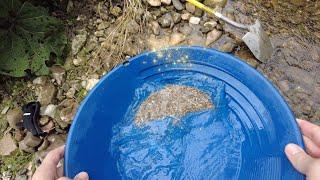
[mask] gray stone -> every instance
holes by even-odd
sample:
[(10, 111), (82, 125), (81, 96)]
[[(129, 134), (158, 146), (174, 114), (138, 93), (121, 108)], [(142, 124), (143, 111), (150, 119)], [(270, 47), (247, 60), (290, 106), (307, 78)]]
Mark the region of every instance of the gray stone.
[(195, 13), (196, 7), (192, 4), (188, 2), (186, 4), (186, 10), (191, 13), (193, 13), (191, 14)]
[(175, 32), (176, 33), (172, 33), (170, 37), (170, 45), (177, 45), (183, 41), (185, 40), (185, 35), (181, 33)]
[(173, 5), (178, 11), (179, 9), (179, 11), (184, 9), (184, 5), (178, 0), (172, 0)]
[(72, 54), (75, 55), (80, 51), (85, 44), (88, 35), (86, 31), (84, 31), (80, 34), (76, 35), (74, 39), (72, 41)]
[(215, 29), (213, 30), (207, 34), (207, 37), (205, 45), (208, 46), (220, 38), (222, 34), (222, 32), (218, 30)]
[(153, 21), (150, 23), (152, 30), (153, 34), (158, 35), (160, 34), (160, 26), (158, 22), (157, 21)]
[(47, 83), (47, 84), (40, 87), (39, 91), (36, 92), (37, 96), (38, 96), (37, 100), (39, 101), (42, 106), (50, 104), (54, 98), (57, 91), (55, 86), (51, 83)]
[(31, 153), (35, 152), (35, 149), (32, 147), (27, 146), (25, 141), (20, 141), (19, 144), (19, 149), (26, 152)]
[(172, 1), (173, 0), (161, 0), (161, 3), (166, 5), (170, 5)]
[(199, 31), (197, 32), (193, 32), (190, 36), (189, 34), (188, 44), (192, 46), (204, 46), (205, 44), (206, 39), (205, 38), (201, 32)]
[(52, 71), (52, 76), (54, 80), (55, 80), (58, 85), (61, 85), (63, 81), (64, 83), (65, 79), (65, 75), (66, 73), (65, 69), (60, 66), (52, 66), (50, 69), (51, 73)]
[(191, 24), (198, 25), (199, 24), (201, 19), (198, 17), (196, 17), (192, 16), (191, 18), (190, 16), (189, 23)]
[(28, 132), (25, 138), (22, 140), (25, 144), (26, 145), (29, 147), (33, 147), (32, 148), (37, 146), (40, 145), (40, 144), (42, 141), (39, 137), (33, 136), (31, 132)]
[(161, 27), (166, 28), (171, 27), (169, 26), (173, 25), (173, 21), (172, 17), (170, 13), (168, 13), (164, 14), (159, 20), (159, 24), (160, 22)]
[(19, 175), (15, 177), (15, 180), (28, 180), (28, 179), (27, 175)]
[(40, 115), (44, 116), (48, 116), (52, 118), (55, 118), (56, 110), (57, 106), (53, 104), (50, 104), (46, 106), (42, 106), (40, 110)]
[(22, 110), (19, 108), (16, 108), (9, 110), (7, 113), (6, 117), (7, 121), (9, 124), (9, 126), (15, 129), (18, 129), (17, 124), (17, 123), (22, 122), (23, 114)]
[(176, 12), (173, 12), (172, 15), (173, 22), (176, 24), (180, 22), (181, 20), (181, 14)]
[(156, 7), (161, 5), (161, 1), (159, 0), (147, 0), (148, 4), (151, 6), (152, 6)]
[(15, 142), (12, 137), (10, 133), (8, 133), (4, 135), (0, 141), (0, 156), (5, 156), (9, 155), (14, 151), (17, 149), (16, 143)]
[(49, 79), (45, 76), (41, 76), (39, 77), (38, 77), (33, 80), (33, 84), (38, 85), (44, 85), (48, 80)]
[(180, 30), (178, 31), (184, 34), (184, 35), (188, 35), (191, 34), (192, 30), (192, 28), (188, 25), (190, 24), (184, 24), (180, 26), (178, 30)]

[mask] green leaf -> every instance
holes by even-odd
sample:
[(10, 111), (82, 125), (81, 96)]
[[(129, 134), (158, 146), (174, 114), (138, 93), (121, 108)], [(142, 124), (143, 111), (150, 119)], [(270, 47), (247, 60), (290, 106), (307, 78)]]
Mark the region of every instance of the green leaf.
[[(28, 70), (32, 73), (38, 75), (47, 75), (49, 72), (46, 62), (50, 60), (51, 57), (55, 57), (57, 63), (61, 63), (62, 55), (67, 43), (67, 39), (64, 30), (63, 23), (59, 20), (49, 15), (46, 9), (42, 7), (36, 7), (27, 2), (22, 4), (17, 2), (17, 0), (1, 0), (0, 5), (4, 5), (0, 9), (0, 15), (8, 14), (2, 19), (7, 19), (12, 23), (6, 30), (0, 29), (0, 41), (3, 42), (0, 46), (0, 73), (17, 77), (21, 77), (26, 75), (26, 70)], [(12, 11), (6, 13), (3, 11)]]

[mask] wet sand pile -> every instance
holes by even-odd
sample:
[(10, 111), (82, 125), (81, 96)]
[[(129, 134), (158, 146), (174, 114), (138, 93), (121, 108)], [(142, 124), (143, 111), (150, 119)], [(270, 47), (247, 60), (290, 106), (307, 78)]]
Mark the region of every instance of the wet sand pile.
[(135, 122), (138, 126), (144, 124), (153, 120), (162, 119), (169, 116), (170, 117), (180, 118), (190, 112), (195, 112), (207, 109), (213, 108), (214, 105), (212, 104), (211, 99), (209, 95), (195, 88), (186, 86), (174, 85), (168, 85), (162, 89), (151, 94), (140, 106), (137, 113), (136, 112)]

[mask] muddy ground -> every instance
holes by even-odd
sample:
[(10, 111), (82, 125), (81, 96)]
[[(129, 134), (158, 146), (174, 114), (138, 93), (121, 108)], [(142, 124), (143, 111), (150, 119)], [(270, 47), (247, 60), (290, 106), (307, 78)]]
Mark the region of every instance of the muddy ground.
[[(144, 51), (170, 46), (181, 45), (199, 45), (218, 49), (222, 51), (234, 54), (254, 67), (270, 79), (283, 94), (296, 116), (320, 124), (320, 2), (315, 0), (259, 1), (228, 1), (226, 6), (222, 3), (212, 0), (214, 6), (223, 6), (223, 11), (228, 17), (244, 23), (251, 23), (257, 18), (261, 20), (264, 27), (270, 36), (275, 49), (273, 56), (268, 62), (262, 63), (255, 59), (240, 39), (244, 33), (189, 5), (185, 6), (185, 1), (173, 0), (163, 0), (161, 5), (157, 4), (161, 1), (99, 1), (95, 0), (77, 1), (69, 0), (67, 8), (51, 11), (65, 21), (70, 42), (70, 51), (63, 66), (55, 66), (51, 68), (52, 74), (47, 76), (39, 77), (27, 77), (18, 79), (0, 76), (0, 138), (6, 143), (11, 143), (10, 149), (0, 149), (1, 155), (1, 172), (0, 179), (28, 179), (41, 160), (48, 151), (63, 144), (74, 114), (80, 102), (100, 78), (114, 67), (130, 58)], [(21, 121), (21, 114), (19, 110), (24, 103), (39, 100), (43, 106), (42, 111), (41, 125), (43, 130), (48, 132), (47, 136), (40, 138), (35, 137), (16, 127), (15, 123)]]

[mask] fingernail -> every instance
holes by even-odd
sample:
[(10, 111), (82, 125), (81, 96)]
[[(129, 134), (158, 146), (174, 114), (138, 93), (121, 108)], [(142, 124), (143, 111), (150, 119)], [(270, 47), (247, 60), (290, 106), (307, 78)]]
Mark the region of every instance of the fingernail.
[(81, 172), (77, 174), (74, 178), (74, 180), (88, 180), (89, 178), (88, 174), (85, 172)]
[(302, 151), (302, 150), (298, 145), (292, 144), (288, 144), (285, 148), (285, 152), (290, 155), (294, 155)]

